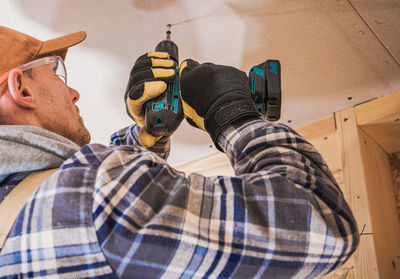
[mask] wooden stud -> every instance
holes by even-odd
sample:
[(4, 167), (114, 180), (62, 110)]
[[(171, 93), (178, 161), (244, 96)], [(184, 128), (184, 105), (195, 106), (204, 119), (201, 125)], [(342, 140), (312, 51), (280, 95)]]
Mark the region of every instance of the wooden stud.
[(398, 92), (393, 94), (382, 97), (357, 106), (355, 108), (358, 125), (369, 135), (388, 153), (400, 152), (400, 92)]
[(233, 176), (234, 172), (232, 167), (227, 157), (224, 153), (218, 152), (218, 153), (196, 160), (180, 166), (175, 169), (185, 172), (187, 174), (193, 173), (197, 173), (208, 176), (217, 175), (222, 175)]
[(298, 126), (294, 128), (297, 132), (307, 139), (311, 139), (323, 137), (336, 132), (336, 128), (335, 119), (333, 114), (330, 114), (330, 115), (314, 120)]
[(396, 211), (396, 207), (391, 170), (387, 154), (373, 139), (357, 126), (355, 110), (353, 107), (336, 113), (336, 120), (345, 190), (345, 196), (351, 207), (358, 224), (360, 234), (360, 245), (354, 256), (356, 278), (400, 278), (400, 225)]
[(357, 117), (357, 122), (359, 126), (365, 125), (367, 124), (371, 124), (387, 117), (400, 111), (400, 92), (390, 94), (367, 102), (356, 106), (355, 109)]

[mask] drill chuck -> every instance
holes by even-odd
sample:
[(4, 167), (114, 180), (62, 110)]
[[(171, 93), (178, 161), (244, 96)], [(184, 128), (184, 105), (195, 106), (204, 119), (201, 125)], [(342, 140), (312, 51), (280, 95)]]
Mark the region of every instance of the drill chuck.
[(179, 56), (178, 47), (172, 40), (168, 39), (166, 39), (157, 44), (155, 51), (163, 52), (167, 52), (173, 60), (177, 63), (179, 62)]

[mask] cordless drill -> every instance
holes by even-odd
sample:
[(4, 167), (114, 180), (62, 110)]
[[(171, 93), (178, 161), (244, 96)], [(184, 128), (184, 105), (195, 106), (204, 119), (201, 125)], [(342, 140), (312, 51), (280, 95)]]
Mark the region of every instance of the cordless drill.
[[(145, 105), (145, 121), (147, 130), (154, 136), (169, 136), (178, 128), (184, 117), (183, 114), (182, 104), (180, 99), (179, 76), (177, 75), (173, 83), (168, 84), (166, 90), (159, 96), (149, 101)], [(166, 40), (161, 41), (156, 47), (154, 51), (167, 52), (174, 61), (179, 65), (179, 55), (177, 46), (170, 38), (171, 31), (170, 30), (171, 25), (168, 25), (167, 36)], [(178, 68), (176, 70), (178, 73)]]
[[(279, 60), (267, 60), (267, 61), (251, 68), (249, 75), (249, 83), (252, 98), (258, 111), (270, 121), (276, 121), (280, 119), (281, 101), (281, 68)], [(149, 101), (145, 105), (145, 121), (147, 130), (154, 136), (170, 136), (178, 128), (184, 117), (180, 96), (179, 79), (178, 74), (173, 83), (168, 84), (167, 89), (159, 96)], [(174, 61), (179, 65), (179, 60), (178, 47), (170, 38), (171, 31), (170, 30), (171, 25), (167, 25), (168, 27), (166, 40), (161, 41), (155, 48), (156, 51), (167, 52)], [(178, 68), (175, 70), (178, 72)]]

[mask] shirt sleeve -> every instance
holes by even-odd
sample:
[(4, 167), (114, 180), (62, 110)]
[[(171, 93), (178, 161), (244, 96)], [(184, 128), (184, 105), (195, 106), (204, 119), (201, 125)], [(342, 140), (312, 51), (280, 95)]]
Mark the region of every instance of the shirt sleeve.
[[(134, 124), (120, 130), (112, 134), (110, 138), (110, 146), (120, 146), (127, 145), (140, 146), (138, 138), (140, 127), (134, 123)], [(162, 158), (166, 160), (168, 158), (170, 151), (170, 137), (163, 137), (157, 141), (153, 147), (148, 148), (148, 150), (153, 152)]]
[(262, 119), (252, 119), (228, 127), (217, 140), (227, 155), (236, 173), (235, 177), (221, 176), (207, 177), (194, 173), (187, 176), (171, 167), (154, 153), (135, 148), (121, 147), (115, 148), (100, 165), (95, 190), (93, 207), (94, 225), (103, 251), (112, 266), (120, 276), (172, 278), (184, 277), (227, 278), (313, 278), (322, 276), (344, 263), (356, 249), (359, 239), (356, 223), (351, 211), (326, 164), (314, 147), (290, 128), (281, 124), (273, 124)]
[[(247, 200), (247, 221), (250, 221), (249, 212), (263, 208), (265, 212), (259, 212), (267, 221), (263, 221), (274, 243), (272, 260), (282, 261), (282, 265), (292, 266), (297, 269), (296, 273), (289, 275), (301, 278), (319, 277), (329, 272), (344, 263), (357, 248), (359, 241), (359, 234), (353, 214), (332, 174), (323, 158), (313, 146), (288, 126), (277, 123), (272, 123), (262, 119), (258, 119), (234, 125), (225, 130), (219, 140), (220, 145), (226, 153), (234, 169), (236, 175), (245, 181), (246, 185), (264, 187), (259, 191), (254, 191), (251, 195), (243, 197)], [(258, 216), (251, 216), (251, 223), (257, 223)], [(261, 200), (265, 201), (264, 206), (260, 208)], [(257, 202), (250, 202), (251, 198)]]

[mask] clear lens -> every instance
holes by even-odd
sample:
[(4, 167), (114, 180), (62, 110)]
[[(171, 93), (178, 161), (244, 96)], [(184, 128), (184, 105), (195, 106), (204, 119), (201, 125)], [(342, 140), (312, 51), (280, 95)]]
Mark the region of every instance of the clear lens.
[(50, 68), (54, 74), (63, 80), (66, 85), (67, 81), (67, 74), (65, 65), (61, 57), (57, 56), (50, 56), (52, 57), (47, 57), (41, 58), (25, 64), (18, 67), (21, 71), (25, 71), (37, 67), (42, 66), (47, 64)]
[(66, 85), (67, 81), (67, 75), (65, 66), (61, 58), (59, 57), (55, 57), (56, 59), (54, 62), (50, 63), (50, 66), (55, 75), (62, 79)]

